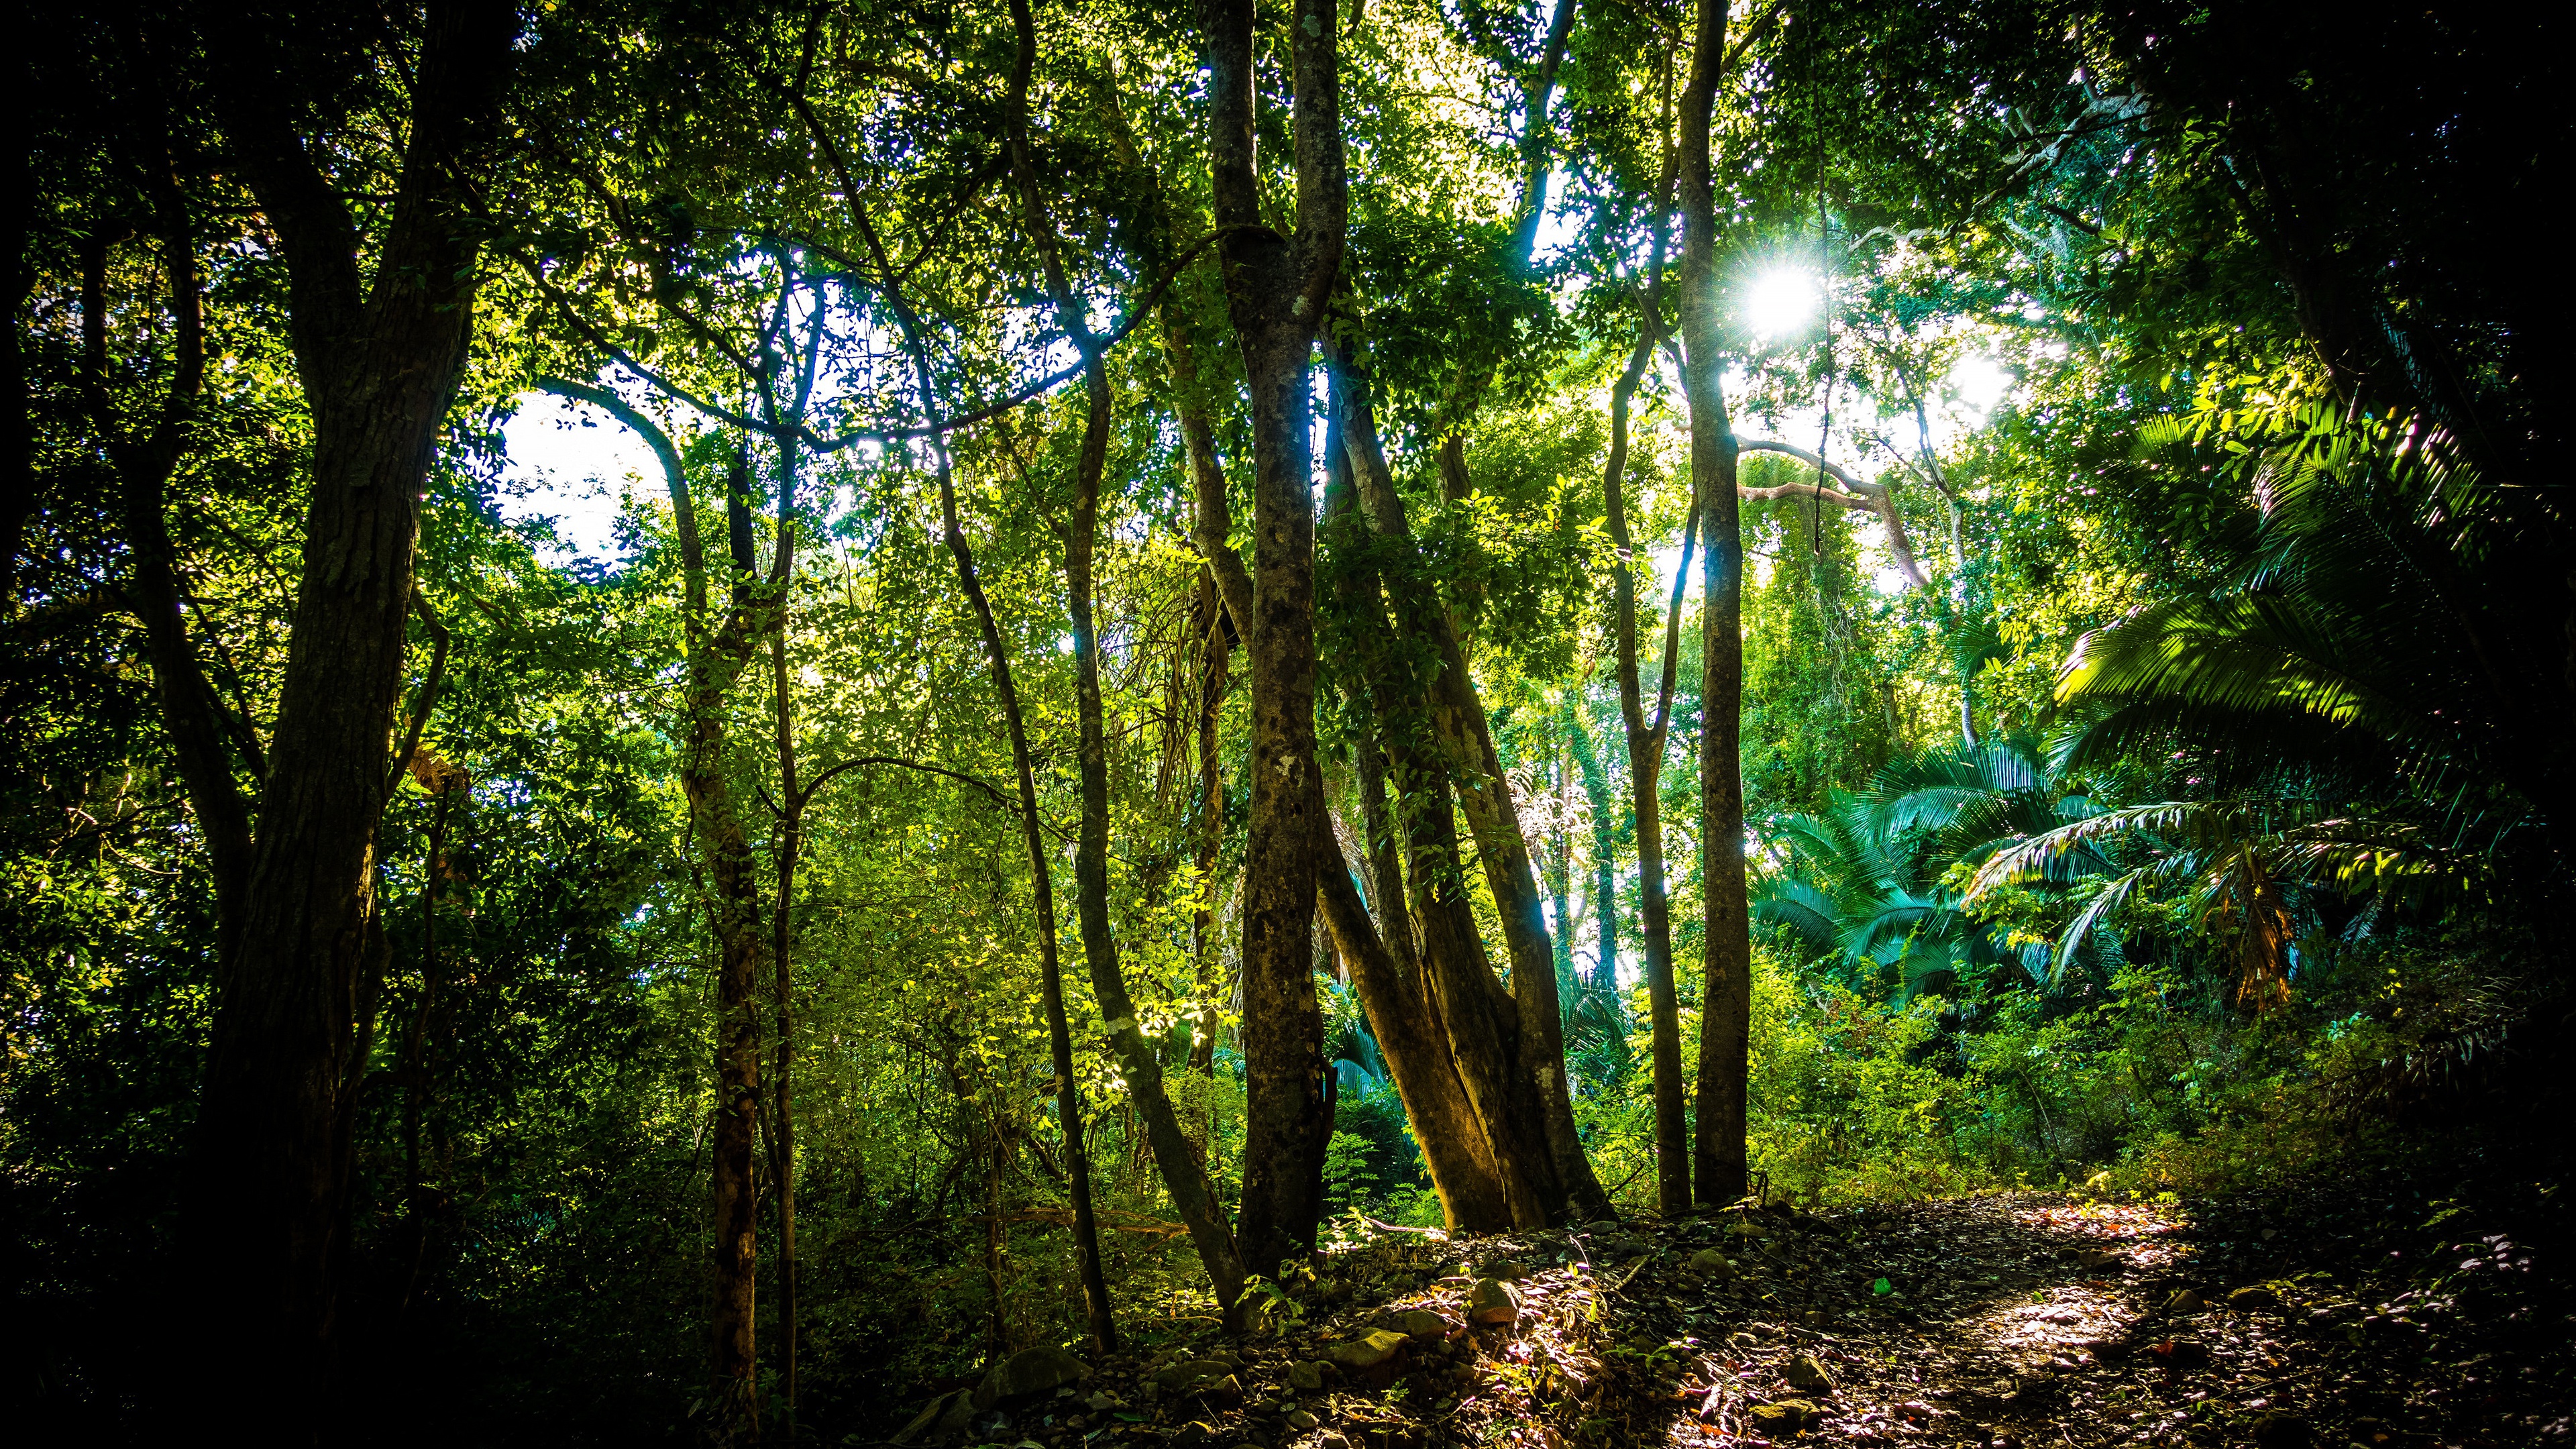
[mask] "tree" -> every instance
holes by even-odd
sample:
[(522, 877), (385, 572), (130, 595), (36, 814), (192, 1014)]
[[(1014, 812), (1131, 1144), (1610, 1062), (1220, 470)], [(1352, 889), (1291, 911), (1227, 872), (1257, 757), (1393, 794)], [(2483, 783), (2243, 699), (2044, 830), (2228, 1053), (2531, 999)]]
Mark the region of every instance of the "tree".
[[(507, 4), (432, 5), (403, 122), (407, 143), (382, 233), (366, 238), (312, 146), (314, 83), (349, 84), (360, 58), (290, 32), (285, 15), (233, 16), (207, 33), (216, 102), (238, 167), (272, 227), (291, 279), (291, 337), (314, 432), (313, 479), (296, 613), (239, 919), (231, 931), (200, 1112), (186, 1233), (208, 1278), (199, 1309), (227, 1326), (213, 1340), (270, 1361), (278, 1344), (305, 1362), (327, 1362), (344, 1256), (352, 1098), (364, 1085), (368, 999), (384, 950), (370, 861), (389, 784), (396, 700), (406, 646), (419, 496), (466, 354), (479, 269), (470, 198), (493, 164), (492, 132), (519, 22)], [(227, 1396), (254, 1394), (261, 1375), (231, 1372), (210, 1379)], [(321, 1405), (299, 1395), (298, 1417)]]
[(1319, 1173), (1330, 1130), (1322, 1112), (1323, 1059), (1310, 970), (1315, 843), (1325, 832), (1314, 814), (1314, 580), (1307, 360), (1340, 264), (1347, 222), (1347, 182), (1338, 104), (1338, 17), (1329, 7), (1306, 11), (1290, 30), (1297, 204), (1293, 234), (1282, 235), (1264, 218), (1256, 175), (1254, 11), (1248, 0), (1202, 0), (1208, 60), (1208, 151), (1232, 317), (1249, 392), (1253, 442), (1253, 584), (1246, 641), (1253, 706), (1251, 811), (1246, 865), (1244, 1043), (1250, 1074), (1244, 1198), (1239, 1227), (1247, 1270), (1261, 1274), (1310, 1249), (1321, 1206)]

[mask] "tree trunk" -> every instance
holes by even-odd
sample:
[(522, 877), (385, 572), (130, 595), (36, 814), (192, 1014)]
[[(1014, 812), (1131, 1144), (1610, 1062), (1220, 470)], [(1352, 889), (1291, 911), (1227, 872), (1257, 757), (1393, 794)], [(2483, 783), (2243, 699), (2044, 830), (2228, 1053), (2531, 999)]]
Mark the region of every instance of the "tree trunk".
[[(1462, 760), (1471, 764), (1457, 796), (1476, 840), (1485, 880), (1495, 899), (1513, 969), (1514, 1042), (1507, 1058), (1513, 1075), (1533, 1094), (1550, 1170), (1529, 1180), (1541, 1190), (1545, 1221), (1564, 1221), (1569, 1212), (1585, 1219), (1606, 1215), (1608, 1206), (1575, 1132), (1563, 1062), (1561, 1009), (1556, 988), (1554, 953), (1532, 864), (1488, 723), (1447, 608), (1421, 580), (1398, 573), (1381, 579), (1397, 620), (1434, 654), (1440, 666), (1424, 697), (1424, 718), (1439, 742), (1437, 757), (1419, 765), (1441, 777), (1435, 789), (1448, 809), (1448, 776)], [(1376, 430), (1354, 341), (1328, 339), (1345, 416), (1343, 434), (1363, 515), (1380, 539), (1409, 548), (1413, 539)], [(1425, 917), (1426, 958), (1442, 964), (1430, 951), (1432, 923)], [(1464, 936), (1474, 938), (1473, 918), (1464, 918)], [(1463, 1069), (1472, 1052), (1463, 1042), (1459, 1048)], [(1437, 831), (1425, 844), (1441, 850)], [(1455, 850), (1453, 826), (1446, 849)]]
[[(1219, 746), (1223, 701), (1227, 686), (1228, 633), (1231, 623), (1219, 598), (1212, 565), (1202, 564), (1199, 579), (1199, 607), (1193, 612), (1200, 652), (1196, 725), (1196, 749), (1199, 778), (1195, 862), (1202, 898), (1192, 917), (1191, 952), (1201, 1008), (1194, 1026), (1189, 1066), (1204, 1078), (1213, 1079), (1215, 1043), (1220, 1024), (1221, 981), (1216, 962), (1214, 883), (1223, 838), (1224, 790)], [(1210, 1131), (1214, 1097), (1209, 1093)], [(1222, 476), (1217, 485), (1222, 502)]]
[[(258, 1421), (305, 1439), (328, 1400), (308, 1387), (279, 1395), (280, 1374), (328, 1373), (345, 1233), (364, 974), (380, 931), (373, 889), (375, 836), (386, 794), (395, 704), (404, 660), (419, 498), (460, 373), (471, 325), (477, 251), (464, 215), (518, 23), (514, 8), (486, 1), (431, 6), (414, 82), (405, 158), (388, 232), (363, 246), (344, 206), (303, 145), (300, 58), (287, 38), (250, 16), (210, 30), (233, 165), (258, 197), (291, 274), (291, 338), (313, 425), (312, 483), (302, 567), (256, 848), (215, 1014), (183, 1229), (188, 1259), (204, 1273), (216, 1401), (254, 1404)], [(360, 276), (358, 257), (377, 256), (373, 289)]]
[(1735, 445), (1721, 390), (1716, 234), (1711, 167), (1710, 122), (1723, 59), (1728, 0), (1698, 0), (1691, 72), (1680, 107), (1680, 202), (1684, 218), (1682, 322), (1694, 485), (1705, 515), (1701, 777), (1705, 989), (1702, 1008), (1694, 1194), (1700, 1207), (1726, 1204), (1742, 1196), (1745, 1188), (1745, 1115), (1750, 1003), (1750, 950), (1739, 739), (1743, 660), (1740, 628), (1742, 568)]
[(1310, 1252), (1321, 1213), (1320, 1172), (1330, 1125), (1323, 1119), (1321, 1035), (1312, 982), (1311, 937), (1317, 821), (1313, 816), (1315, 679), (1309, 353), (1339, 267), (1347, 223), (1347, 192), (1338, 109), (1338, 9), (1310, 9), (1290, 30), (1297, 185), (1295, 236), (1282, 237), (1264, 222), (1256, 177), (1253, 124), (1257, 89), (1252, 0), (1203, 0), (1213, 197), (1223, 241), (1229, 309), (1245, 365), (1254, 445), (1254, 600), (1246, 640), (1252, 686), (1251, 799), (1246, 866), (1243, 1041), (1247, 1062), (1246, 1152), (1240, 1233), (1246, 1267), (1266, 1275)]
[[(764, 609), (779, 607), (792, 557), (792, 459), (783, 472), (779, 550), (767, 590), (756, 578), (747, 444), (738, 445), (725, 487), (728, 605), (722, 620), (708, 621), (708, 568), (690, 483), (674, 444), (651, 419), (605, 389), (550, 377), (537, 379), (544, 389), (603, 409), (643, 437), (661, 463), (673, 511), (682, 565), (686, 666), (679, 775), (708, 892), (707, 907), (719, 955), (716, 1057), (718, 1091), (711, 1159), (713, 1202), (712, 1385), (718, 1406), (718, 1437), (757, 1433), (755, 1342), (757, 1190), (754, 1169), (762, 1103), (758, 1056), (761, 953), (758, 873), (724, 765), (727, 696), (748, 663)], [(781, 712), (782, 761), (792, 778), (791, 719)], [(784, 907), (793, 876), (781, 873), (779, 961), (784, 963)], [(790, 806), (802, 807), (790, 778)]]
[[(1109, 917), (1107, 764), (1094, 611), (1094, 572), (1100, 496), (1112, 406), (1109, 378), (1083, 306), (1070, 289), (1033, 161), (1027, 114), (1027, 91), (1037, 40), (1027, 0), (1011, 0), (1017, 46), (1006, 111), (1013, 168), (1030, 236), (1038, 248), (1056, 316), (1085, 362), (1086, 418), (1076, 472), (1076, 492), (1066, 539), (1066, 568), (1076, 664), (1079, 739), (1080, 823), (1076, 854), (1077, 917), (1086, 963), (1095, 985), (1106, 978), (1123, 984)], [(1068, 1026), (1060, 986), (1051, 976), (1047, 1000), (1066, 1170), (1091, 1343), (1099, 1355), (1116, 1351), (1117, 1338), (1100, 1257), (1079, 1095), (1073, 1075)]]
[(1570, 915), (1573, 869), (1573, 836), (1571, 819), (1566, 813), (1565, 797), (1570, 785), (1570, 757), (1551, 761), (1559, 825), (1545, 873), (1551, 908), (1552, 965), (1561, 1002), (1564, 991), (1578, 987), (1573, 961), (1573, 927)]
[(1621, 561), (1614, 578), (1617, 675), (1630, 764), (1631, 803), (1636, 823), (1644, 972), (1649, 998), (1650, 1064), (1654, 1107), (1659, 1211), (1670, 1218), (1690, 1208), (1690, 1155), (1660, 810), (1660, 784), (1678, 664), (1680, 606), (1700, 506), (1696, 488), (1666, 623), (1660, 688), (1652, 715), (1644, 707), (1639, 671), (1637, 597), (1633, 549), (1624, 496), (1631, 399), (1650, 357), (1655, 327), (1649, 316), (1613, 395), (1611, 443), (1605, 473), (1606, 526)]
[(1625, 1020), (1624, 1008), (1617, 1008), (1620, 928), (1617, 875), (1620, 810), (1611, 792), (1608, 774), (1575, 695), (1568, 694), (1564, 720), (1592, 819), (1593, 913), (1596, 921), (1597, 958), (1587, 988), (1612, 1002), (1620, 1020)]
[(754, 1164), (762, 1108), (759, 1058), (762, 939), (756, 865), (725, 767), (725, 697), (748, 662), (755, 600), (747, 458), (739, 450), (726, 493), (733, 599), (723, 626), (691, 650), (681, 777), (711, 888), (708, 905), (718, 951), (716, 1046), (717, 1100), (712, 1160), (714, 1294), (711, 1317), (714, 1383), (723, 1433), (758, 1433), (755, 1340), (758, 1193)]
[[(776, 756), (782, 807), (776, 846), (772, 944), (774, 1027), (770, 1137), (778, 1217), (778, 1286), (780, 1295), (781, 1381), (785, 1432), (792, 1441), (795, 1432), (798, 1356), (795, 1148), (792, 1085), (795, 1038), (793, 967), (795, 883), (807, 794), (800, 788), (795, 746), (792, 685), (787, 663), (787, 637), (792, 599), (797, 444), (783, 437), (778, 443), (780, 457), (773, 587), (778, 591), (769, 613)], [(818, 343), (823, 327), (818, 313), (813, 335)]]
[[(1391, 824), (1368, 681), (1345, 675), (1347, 706), (1359, 723), (1364, 820), (1361, 836), (1383, 935), (1354, 885), (1329, 828), (1319, 834), (1318, 890), (1327, 920), (1407, 1112), (1452, 1231), (1505, 1231), (1514, 1219), (1490, 1137), (1462, 1080), (1445, 1025), (1422, 973)], [(1335, 457), (1327, 495), (1326, 534), (1340, 540), (1355, 528), (1347, 456)], [(1375, 605), (1373, 576), (1356, 567), (1338, 570), (1339, 610), (1346, 619), (1365, 619), (1365, 609), (1378, 608), (1382, 636), (1382, 606)], [(1330, 818), (1319, 774), (1313, 808), (1319, 821)], [(1328, 437), (1337, 436), (1339, 409)]]
[[(216, 697), (189, 636), (183, 616), (176, 549), (167, 529), (165, 488), (182, 457), (204, 376), (203, 298), (186, 204), (170, 162), (166, 119), (155, 115), (152, 131), (137, 142), (155, 156), (147, 190), (163, 250), (173, 325), (171, 375), (156, 424), (141, 439), (126, 436), (107, 390), (107, 301), (104, 280), (110, 237), (93, 235), (83, 246), (81, 391), (114, 468), (129, 559), (125, 593), (141, 624), (163, 721), (198, 830), (203, 834), (213, 889), (218, 961), (226, 959), (242, 918), (254, 852), (250, 802), (237, 787)], [(0, 610), (11, 600), (0, 592)]]

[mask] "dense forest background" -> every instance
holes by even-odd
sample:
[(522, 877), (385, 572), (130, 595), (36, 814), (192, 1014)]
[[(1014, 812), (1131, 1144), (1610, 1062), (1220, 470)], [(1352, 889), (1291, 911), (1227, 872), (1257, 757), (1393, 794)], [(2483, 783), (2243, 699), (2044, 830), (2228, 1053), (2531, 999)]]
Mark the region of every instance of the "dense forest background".
[[(2576, 809), (2576, 531), (2565, 467), (2569, 315), (2543, 240), (2570, 146), (2561, 23), (2490, 6), (1555, 0), (1555, 4), (757, 5), (630, 0), (307, 7), (62, 4), (22, 16), (0, 616), (0, 1138), (14, 1402), (113, 1437), (231, 1407), (305, 1440), (599, 1443), (770, 1432), (870, 1443), (1005, 1352), (1283, 1312), (1318, 1232), (1669, 1217), (1755, 1194), (1820, 1205), (2046, 1186), (2103, 1199), (2209, 1195), (2383, 1154), (2495, 1144), (2547, 1181), (2565, 1094), (2570, 809)], [(635, 463), (545, 479), (512, 450), (610, 457)]]

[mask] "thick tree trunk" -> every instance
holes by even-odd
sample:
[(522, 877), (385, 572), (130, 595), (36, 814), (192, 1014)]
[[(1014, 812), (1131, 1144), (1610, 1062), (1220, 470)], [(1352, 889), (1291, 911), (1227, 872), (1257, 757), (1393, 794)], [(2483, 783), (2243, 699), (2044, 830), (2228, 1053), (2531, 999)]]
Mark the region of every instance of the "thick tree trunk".
[(1705, 956), (1694, 1171), (1694, 1198), (1701, 1207), (1731, 1203), (1745, 1191), (1745, 1118), (1750, 999), (1750, 951), (1739, 740), (1743, 660), (1740, 628), (1742, 567), (1735, 445), (1721, 390), (1716, 232), (1711, 166), (1710, 122), (1723, 60), (1728, 0), (1698, 0), (1691, 72), (1681, 105), (1679, 146), (1684, 245), (1681, 311), (1694, 485), (1705, 514), (1701, 792)]
[(1328, 6), (1308, 10), (1290, 29), (1297, 192), (1295, 236), (1281, 237), (1264, 220), (1256, 178), (1254, 124), (1257, 88), (1252, 0), (1201, 0), (1207, 59), (1210, 157), (1217, 222), (1224, 228), (1228, 304), (1246, 370), (1254, 447), (1254, 600), (1246, 642), (1252, 686), (1251, 799), (1244, 897), (1244, 1042), (1248, 1081), (1241, 1241), (1247, 1268), (1266, 1276), (1310, 1251), (1321, 1211), (1320, 1171), (1330, 1125), (1323, 1115), (1321, 1035), (1312, 982), (1315, 843), (1323, 824), (1313, 817), (1315, 679), (1309, 353), (1341, 260), (1347, 221), (1347, 191), (1338, 113), (1338, 10)]
[[(1538, 1103), (1538, 1122), (1552, 1170), (1531, 1180), (1541, 1187), (1547, 1221), (1605, 1216), (1609, 1208), (1575, 1132), (1563, 1056), (1561, 1007), (1556, 986), (1555, 959), (1536, 876), (1488, 723), (1448, 610), (1425, 583), (1398, 574), (1382, 581), (1397, 618), (1440, 663), (1427, 691), (1425, 717), (1447, 762), (1424, 762), (1442, 775), (1441, 795), (1456, 761), (1471, 762), (1456, 796), (1476, 840), (1484, 877), (1495, 899), (1513, 969), (1511, 998), (1516, 1007), (1510, 1068)], [(1345, 413), (1343, 434), (1364, 518), (1381, 539), (1410, 548), (1412, 535), (1379, 438), (1353, 343), (1330, 342)]]
[[(341, 1264), (359, 1060), (362, 980), (380, 932), (373, 889), (375, 836), (387, 792), (396, 697), (404, 661), (419, 497), (457, 383), (472, 323), (476, 251), (464, 213), (517, 24), (514, 8), (489, 2), (432, 5), (414, 83), (407, 150), (390, 227), (378, 245), (365, 247), (299, 134), (302, 60), (272, 25), (249, 17), (217, 29), (215, 78), (237, 169), (258, 197), (290, 270), (292, 342), (313, 425), (313, 473), (303, 563), (255, 853), (216, 1008), (184, 1226), (189, 1258), (205, 1276), (216, 1396), (256, 1404), (258, 1420), (302, 1439), (326, 1401), (307, 1376), (327, 1373)], [(372, 288), (361, 278), (357, 258), (370, 251), (379, 259)]]
[[(1362, 843), (1378, 915), (1386, 924), (1381, 934), (1327, 829), (1319, 837), (1318, 891), (1327, 919), (1404, 1104), (1451, 1230), (1490, 1232), (1510, 1228), (1514, 1218), (1489, 1134), (1461, 1078), (1448, 1033), (1421, 969), (1389, 812), (1369, 679), (1344, 675), (1348, 708), (1359, 723), (1363, 810)], [(1377, 639), (1371, 655), (1383, 658), (1387, 642), (1373, 576), (1359, 567), (1339, 570), (1337, 605), (1344, 617)], [(1354, 515), (1348, 460), (1336, 457), (1327, 493), (1327, 533), (1347, 546), (1358, 523)], [(1328, 818), (1320, 775), (1314, 808), (1319, 820)], [(1338, 437), (1338, 410), (1329, 437)]]

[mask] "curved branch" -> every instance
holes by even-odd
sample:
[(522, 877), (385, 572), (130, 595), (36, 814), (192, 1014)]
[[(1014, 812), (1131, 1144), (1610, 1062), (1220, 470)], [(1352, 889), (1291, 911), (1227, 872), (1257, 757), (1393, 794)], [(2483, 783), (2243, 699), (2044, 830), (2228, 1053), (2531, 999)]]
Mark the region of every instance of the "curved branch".
[(675, 526), (681, 548), (687, 607), (686, 619), (693, 632), (697, 628), (705, 607), (705, 573), (703, 548), (686, 475), (675, 445), (657, 423), (610, 390), (553, 376), (540, 376), (533, 380), (538, 389), (601, 408), (644, 438), (662, 464), (675, 516)]
[[(1088, 364), (1082, 360), (1050, 373), (998, 400), (963, 413), (931, 418), (922, 424), (862, 429), (827, 437), (802, 424), (775, 424), (729, 409), (645, 365), (588, 321), (530, 258), (517, 254), (523, 269), (583, 339), (619, 366), (701, 414), (759, 436), (800, 443), (819, 452), (839, 451), (864, 443), (888, 444), (909, 439), (937, 437), (1009, 412), (1079, 376)], [(1274, 229), (1264, 225), (1220, 226), (1187, 247), (1117, 327), (1097, 341), (1096, 351), (1103, 355), (1125, 340), (1156, 308), (1168, 290), (1204, 249), (1234, 233), (1255, 232), (1276, 236)]]
[(1890, 488), (1864, 481), (1814, 452), (1784, 442), (1736, 439), (1738, 452), (1772, 452), (1789, 456), (1833, 479), (1847, 491), (1835, 491), (1814, 483), (1780, 485), (1768, 488), (1738, 487), (1739, 498), (1751, 499), (1811, 498), (1877, 514), (1887, 527), (1890, 553), (1911, 587), (1928, 587), (1928, 581), (1917, 562)]
[(939, 775), (976, 787), (1005, 809), (1018, 814), (1018, 809), (997, 787), (974, 775), (901, 757), (869, 756), (845, 760), (820, 772), (797, 793), (792, 802), (792, 807), (800, 809), (812, 799), (822, 786), (840, 774), (869, 765), (892, 765), (924, 773)]

